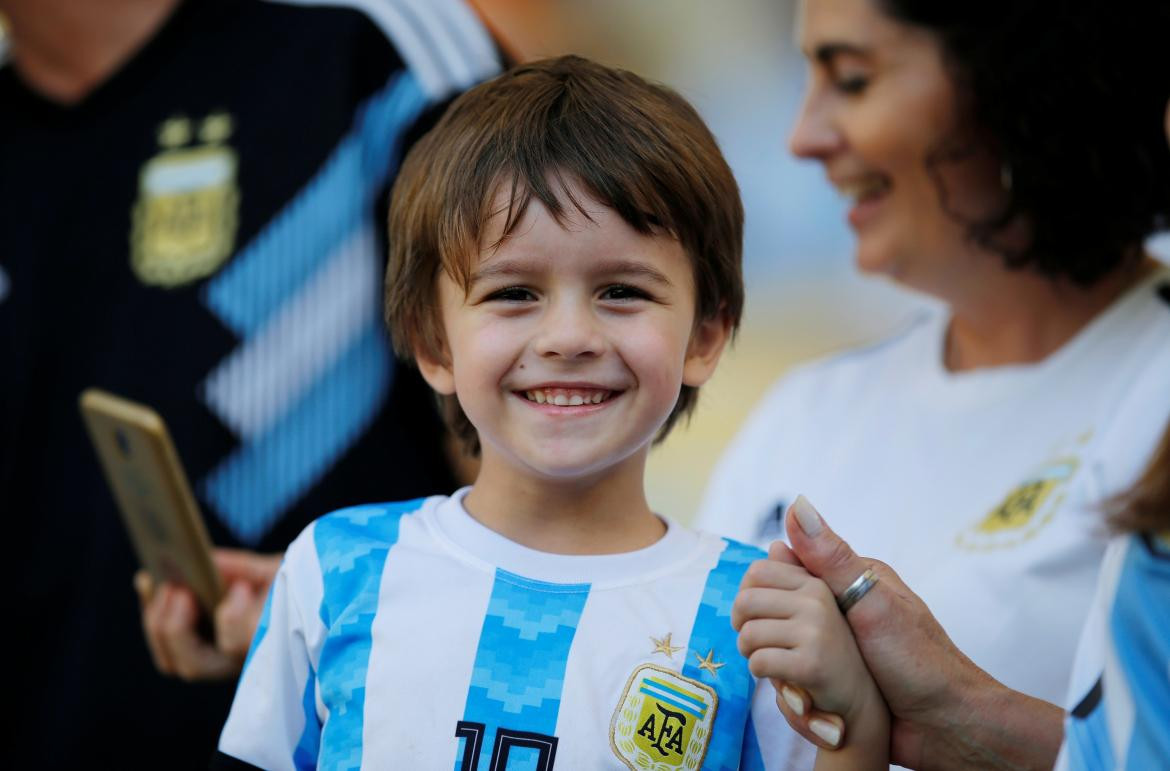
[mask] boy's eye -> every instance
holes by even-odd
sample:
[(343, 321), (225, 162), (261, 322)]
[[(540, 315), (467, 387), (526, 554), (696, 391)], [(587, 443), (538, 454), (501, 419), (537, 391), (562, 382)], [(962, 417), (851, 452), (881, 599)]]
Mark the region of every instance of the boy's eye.
[(607, 287), (601, 292), (601, 299), (606, 300), (622, 300), (647, 299), (649, 294), (633, 286), (619, 284)]
[(507, 287), (491, 293), (486, 299), (490, 301), (517, 302), (524, 302), (535, 298), (533, 294), (530, 290), (523, 287)]

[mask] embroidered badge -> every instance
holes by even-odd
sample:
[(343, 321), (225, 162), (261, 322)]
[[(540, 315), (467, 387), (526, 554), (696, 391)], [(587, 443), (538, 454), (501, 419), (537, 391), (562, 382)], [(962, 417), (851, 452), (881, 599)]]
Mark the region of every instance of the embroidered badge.
[(139, 194), (132, 212), (131, 263), (134, 273), (145, 284), (170, 288), (185, 284), (214, 273), (230, 255), (235, 243), (240, 195), (237, 184), (237, 157), (235, 151), (225, 144), (233, 129), (231, 117), (224, 113), (215, 113), (196, 123), (181, 116), (164, 121), (158, 132), (160, 152), (144, 164), (139, 175)]
[(718, 702), (716, 692), (705, 684), (651, 664), (643, 664), (633, 671), (611, 720), (611, 746), (616, 755), (633, 771), (667, 771), (673, 769), (697, 769), (701, 767), (709, 745)]
[(1073, 477), (1080, 463), (1075, 457), (1066, 457), (1048, 463), (1016, 487), (978, 523), (960, 533), (957, 538), (957, 545), (961, 548), (974, 551), (989, 550), (1019, 545), (1032, 537), (1050, 522), (1064, 500), (1066, 483)]

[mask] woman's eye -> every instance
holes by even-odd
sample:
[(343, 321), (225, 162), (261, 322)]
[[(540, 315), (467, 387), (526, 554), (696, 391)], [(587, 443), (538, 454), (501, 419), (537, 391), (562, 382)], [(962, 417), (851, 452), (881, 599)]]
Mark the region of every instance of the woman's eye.
[(835, 82), (835, 86), (837, 90), (845, 94), (854, 95), (862, 93), (867, 87), (869, 83), (868, 77), (859, 75), (855, 76), (837, 78)]
[(626, 285), (614, 285), (603, 290), (601, 297), (604, 300), (622, 300), (645, 299), (649, 296), (638, 288)]
[(515, 302), (522, 302), (534, 299), (532, 292), (523, 287), (508, 287), (497, 291), (490, 294), (487, 299), (492, 301)]

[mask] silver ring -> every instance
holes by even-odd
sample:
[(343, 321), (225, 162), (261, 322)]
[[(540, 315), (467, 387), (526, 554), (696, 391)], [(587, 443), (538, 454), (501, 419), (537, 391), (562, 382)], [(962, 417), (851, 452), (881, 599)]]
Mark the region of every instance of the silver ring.
[(879, 580), (872, 568), (868, 568), (843, 592), (836, 601), (842, 613), (846, 613), (866, 595)]

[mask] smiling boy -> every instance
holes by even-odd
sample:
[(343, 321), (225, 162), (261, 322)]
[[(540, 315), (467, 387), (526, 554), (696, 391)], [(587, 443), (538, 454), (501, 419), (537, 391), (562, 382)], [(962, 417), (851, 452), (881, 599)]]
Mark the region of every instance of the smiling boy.
[(686, 101), (668, 89), (572, 56), (524, 65), (463, 95), (411, 153), (398, 178), (392, 204), (385, 310), (399, 352), (414, 361), (441, 399), (450, 425), (482, 462), (475, 485), (452, 496), (344, 509), (317, 520), (290, 548), (273, 588), (221, 740), (221, 760), (267, 767), (533, 769), (658, 768), (784, 768), (799, 747), (780, 717), (771, 685), (755, 680), (737, 649), (729, 613), (741, 576), (760, 551), (689, 530), (652, 512), (643, 493), (644, 466), (651, 444), (690, 410), (740, 318), (742, 210), (734, 180), (709, 131)]

